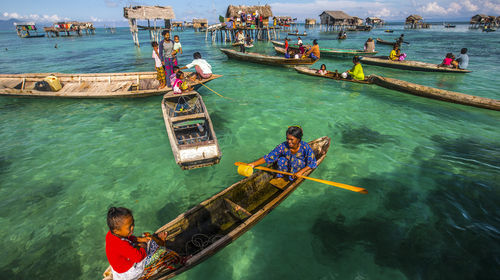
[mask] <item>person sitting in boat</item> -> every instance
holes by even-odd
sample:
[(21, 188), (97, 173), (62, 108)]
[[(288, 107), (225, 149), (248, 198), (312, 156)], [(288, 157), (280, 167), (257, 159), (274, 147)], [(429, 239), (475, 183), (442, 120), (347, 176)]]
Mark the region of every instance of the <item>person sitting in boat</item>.
[(245, 40), (245, 47), (253, 47), (253, 39), (249, 36), (251, 35), (248, 35)]
[(396, 40), (396, 42), (400, 47), (404, 41), (404, 34), (400, 34), (402, 35)]
[(167, 232), (162, 232), (157, 235), (152, 235), (146, 232), (143, 237), (137, 237), (133, 235), (134, 225), (134, 219), (131, 210), (121, 207), (112, 207), (108, 209), (107, 218), (107, 223), (109, 230), (106, 236), (106, 244), (105, 248), (107, 258), (111, 266), (111, 272), (115, 280), (121, 279), (124, 280), (138, 279), (143, 276), (153, 276), (161, 268), (170, 267), (170, 269), (175, 269), (181, 265), (181, 258), (177, 253), (164, 247), (167, 236)]
[(193, 81), (197, 78), (199, 79), (197, 80), (207, 79), (211, 77), (212, 75), (212, 68), (210, 64), (205, 60), (204, 60), (199, 52), (195, 52), (193, 55), (194, 60), (189, 64), (185, 66), (180, 68), (180, 70), (182, 70), (190, 68), (194, 66), (196, 71), (196, 76), (190, 77)]
[(318, 43), (316, 39), (314, 40), (313, 41), (313, 45), (305, 54), (306, 57), (309, 57), (315, 60), (318, 60), (320, 57), (320, 52)]
[(176, 74), (176, 78), (173, 84), (172, 85), (173, 93), (176, 94), (180, 94), (183, 92), (189, 91), (193, 90), (193, 87), (189, 86), (188, 86), (186, 81), (184, 81), (185, 77), (184, 72), (183, 72), (179, 70)]
[(374, 52), (375, 50), (375, 44), (374, 40), (370, 37), (371, 38), (368, 38), (364, 45), (364, 51), (367, 52)]
[(362, 66), (361, 67), (360, 61), (358, 56), (354, 56), (352, 61), (354, 65), (351, 69), (343, 73), (347, 75), (343, 75), (343, 78), (360, 80), (364, 80), (366, 78), (365, 77)]
[(325, 75), (329, 72), (326, 70), (326, 66), (327, 65), (323, 64), (319, 67), (321, 68), (315, 73), (322, 75)]
[(406, 54), (405, 53), (401, 54), (399, 47), (399, 44), (395, 43), (393, 47), (393, 50), (390, 52), (389, 59), (395, 61), (401, 61), (405, 59), (406, 58)]
[(291, 58), (291, 55), (294, 55), (292, 54), (294, 53), (291, 54), (291, 51), (290, 49), (286, 49), (285, 52), (285, 58)]
[(277, 163), (278, 170), (293, 173), (293, 176), (288, 176), (287, 181), (282, 174), (277, 174), (275, 178), (270, 181), (270, 183), (282, 189), (289, 181), (292, 181), (306, 172), (317, 167), (317, 163), (312, 149), (307, 142), (302, 141), (303, 131), (300, 126), (289, 126), (286, 132), (286, 141), (280, 144), (268, 154), (261, 158), (249, 164), (252, 167), (258, 166), (265, 163), (270, 164)]
[(299, 48), (299, 52), (302, 57), (306, 51), (306, 47), (305, 49), (304, 45), (300, 45)]
[(468, 66), (469, 62), (469, 58), (467, 54), (468, 49), (466, 48), (462, 48), (461, 51), (460, 55), (456, 58), (457, 63), (458, 61), (458, 68), (461, 69), (466, 69)]
[(454, 57), (453, 53), (447, 53), (441, 64), (437, 65), (441, 67), (458, 68), (458, 63), (459, 62), (455, 61), (455, 57)]
[(342, 39), (343, 33), (344, 33), (342, 29), (341, 31), (339, 31), (338, 35), (338, 39)]

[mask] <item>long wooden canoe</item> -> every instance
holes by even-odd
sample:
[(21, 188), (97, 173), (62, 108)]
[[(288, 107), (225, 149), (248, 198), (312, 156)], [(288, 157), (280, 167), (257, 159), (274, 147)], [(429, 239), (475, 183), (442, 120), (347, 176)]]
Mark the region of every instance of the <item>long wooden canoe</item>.
[[(36, 97), (82, 98), (121, 98), (144, 97), (164, 94), (172, 89), (167, 87), (158, 90), (159, 83), (156, 79), (156, 72), (132, 72), (130, 73), (100, 73), (78, 74), (48, 73), (5, 74), (0, 74), (0, 95), (11, 96)], [(35, 89), (35, 84), (50, 75), (56, 76), (60, 81), (63, 87), (58, 91), (41, 91)], [(210, 78), (202, 80), (201, 82), (205, 83), (214, 79), (221, 77), (221, 75), (212, 74)], [(197, 80), (194, 82), (188, 80), (188, 84), (195, 87), (200, 85), (200, 81)]]
[(383, 40), (379, 38), (376, 39), (377, 44), (389, 45), (394, 46), (392, 45), (396, 44), (396, 41), (392, 42)]
[[(184, 256), (191, 256), (183, 267), (173, 271), (166, 271), (158, 276), (158, 279), (167, 279), (176, 276), (202, 262), (228, 245), (254, 226), (290, 195), (305, 180), (301, 178), (290, 182), (282, 189), (277, 188), (269, 183), (274, 174), (256, 170), (253, 175), (238, 182), (225, 189), (199, 204), (158, 229), (156, 233), (166, 231), (170, 234), (165, 246)], [(319, 166), (324, 160), (330, 145), (330, 137), (323, 137), (309, 142), (315, 154), (316, 159)], [(310, 170), (303, 175), (308, 176), (314, 171)]]
[(432, 72), (439, 72), (462, 73), (467, 73), (471, 72), (470, 70), (458, 69), (451, 68), (447, 67), (440, 67), (436, 64), (428, 63), (417, 61), (406, 60), (402, 61), (397, 60), (397, 61), (390, 60), (387, 56), (364, 56), (360, 58), (361, 63), (366, 64), (392, 68), (407, 70), (419, 71)]
[(310, 65), (315, 63), (317, 61), (310, 58), (300, 59), (288, 58), (275, 56), (271, 56), (262, 54), (249, 52), (243, 53), (235, 50), (229, 49), (225, 49), (221, 48), (220, 50), (230, 58), (251, 62), (279, 66), (287, 66), (306, 65)]
[[(351, 57), (357, 55), (374, 55), (378, 53), (378, 51), (371, 52), (367, 52), (363, 50), (347, 49), (342, 49), (324, 48), (320, 48), (320, 55), (323, 57)], [(284, 43), (282, 42), (276, 41), (272, 41), (273, 45), (277, 47), (284, 48)], [(292, 44), (294, 45), (289, 45), (289, 48), (295, 50), (293, 51), (298, 51), (300, 47), (296, 44)]]
[(301, 33), (303, 34), (295, 33), (288, 33), (288, 35), (295, 36), (307, 36), (307, 33)]
[(335, 74), (329, 71), (326, 75), (322, 75), (317, 72), (320, 69), (314, 69), (306, 67), (300, 66), (293, 67), (297, 72), (308, 75), (325, 78), (341, 81), (357, 83), (366, 84), (372, 84), (372, 82), (370, 76), (366, 77), (365, 80), (347, 79), (333, 75)]
[(386, 88), (408, 93), (415, 95), (454, 103), (500, 111), (500, 100), (498, 100), (449, 91), (435, 88), (412, 83), (396, 79), (374, 75), (371, 75), (371, 79), (373, 83)]
[(215, 132), (210, 117), (200, 94), (196, 91), (192, 91), (180, 94), (174, 94), (172, 91), (164, 95), (161, 105), (165, 124), (173, 154), (176, 162), (182, 169), (191, 169), (213, 165), (219, 163), (222, 154), (220, 150)]

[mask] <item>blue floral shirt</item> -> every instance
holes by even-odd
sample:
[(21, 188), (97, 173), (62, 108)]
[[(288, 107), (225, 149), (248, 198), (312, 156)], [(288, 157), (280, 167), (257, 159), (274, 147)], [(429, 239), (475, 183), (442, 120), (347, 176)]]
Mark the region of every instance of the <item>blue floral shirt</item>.
[(312, 149), (308, 143), (301, 141), (299, 149), (296, 154), (292, 154), (287, 142), (286, 141), (277, 146), (277, 147), (264, 157), (266, 163), (271, 164), (277, 161), (280, 157), (284, 157), (287, 161), (292, 173), (294, 173), (307, 166), (313, 169), (317, 167), (317, 162), (315, 158), (314, 153)]

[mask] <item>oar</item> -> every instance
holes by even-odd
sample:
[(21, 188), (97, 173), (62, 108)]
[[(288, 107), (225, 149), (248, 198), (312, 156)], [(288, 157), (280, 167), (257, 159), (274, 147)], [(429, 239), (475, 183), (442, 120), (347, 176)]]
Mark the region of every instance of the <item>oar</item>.
[[(366, 189), (348, 185), (346, 184), (334, 182), (305, 176), (298, 176), (298, 177), (314, 181), (341, 188), (356, 192), (363, 194), (367, 194), (368, 192)], [(292, 173), (277, 170), (265, 167), (260, 166), (256, 166), (255, 169), (277, 173), (294, 176), (294, 174)], [(235, 162), (235, 165), (238, 166), (244, 165), (248, 166), (248, 164), (247, 163), (239, 162)]]

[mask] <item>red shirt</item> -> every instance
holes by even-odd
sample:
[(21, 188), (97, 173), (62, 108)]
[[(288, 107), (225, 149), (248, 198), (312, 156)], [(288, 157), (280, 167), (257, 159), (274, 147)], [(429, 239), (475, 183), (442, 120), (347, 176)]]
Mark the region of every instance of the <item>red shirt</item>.
[[(115, 272), (119, 273), (123, 273), (129, 270), (134, 264), (139, 262), (143, 260), (146, 256), (146, 252), (144, 248), (137, 249), (133, 247), (131, 243), (125, 239), (121, 239), (120, 237), (113, 235), (109, 230), (106, 236), (106, 253), (108, 261), (112, 267)], [(136, 236), (131, 236), (127, 239), (132, 242), (136, 242)]]
[(285, 49), (287, 49), (289, 45), (287, 40), (286, 42), (285, 40)]

